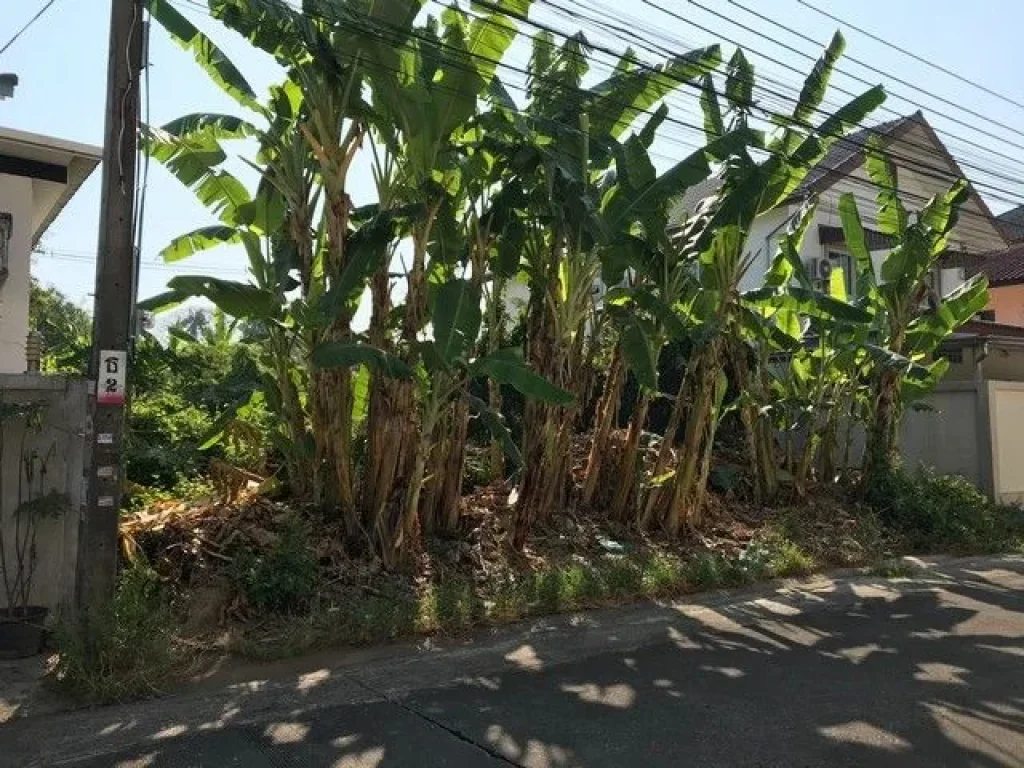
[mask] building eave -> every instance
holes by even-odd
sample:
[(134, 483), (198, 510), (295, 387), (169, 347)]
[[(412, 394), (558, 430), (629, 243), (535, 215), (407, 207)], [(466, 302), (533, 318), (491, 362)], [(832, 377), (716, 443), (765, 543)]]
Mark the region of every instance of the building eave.
[(58, 166), (66, 171), (66, 177), (60, 193), (42, 213), (32, 231), (31, 246), (35, 247), (48, 228), (101, 162), (102, 150), (96, 146), (4, 127), (0, 127), (0, 156), (17, 159), (25, 162), (18, 174), (41, 180), (54, 180), (48, 174), (48, 170)]

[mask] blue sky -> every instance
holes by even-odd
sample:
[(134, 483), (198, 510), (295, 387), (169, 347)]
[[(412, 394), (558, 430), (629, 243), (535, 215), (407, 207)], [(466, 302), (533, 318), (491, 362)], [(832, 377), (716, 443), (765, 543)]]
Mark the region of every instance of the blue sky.
[[(721, 41), (728, 56), (738, 41), (757, 67), (758, 75), (770, 77), (780, 91), (798, 88), (804, 74), (812, 62), (782, 45), (816, 55), (816, 46), (747, 13), (745, 5), (824, 44), (838, 25), (793, 0), (698, 0), (703, 7), (677, 0), (546, 0), (535, 5), (538, 21), (568, 32), (582, 27), (599, 47), (620, 51), (630, 43), (652, 62), (658, 56), (643, 49), (655, 46), (675, 51)], [(0, 58), (0, 71), (16, 72), (21, 80), (14, 99), (0, 102), (0, 125), (98, 145), (102, 138), (109, 1), (103, 0), (61, 0)], [(814, 4), (1024, 105), (1024, 81), (1020, 77), (1024, 9), (1018, 0), (977, 0), (957, 3), (920, 0), (812, 0)], [(867, 87), (848, 75), (886, 84), (891, 93), (885, 108), (903, 114), (914, 111), (916, 101), (961, 162), (1024, 180), (1024, 110), (936, 71), (851, 30), (846, 30), (847, 54), (880, 69), (887, 77), (845, 59), (833, 84), (857, 93)], [(208, 212), (156, 164), (149, 173), (140, 296), (158, 293), (174, 273), (202, 272), (243, 280), (245, 264), (238, 253), (225, 248), (173, 267), (160, 263), (159, 251), (174, 235), (212, 222)], [(85, 185), (42, 240), (45, 253), (34, 258), (33, 273), (85, 305), (92, 289), (99, 203), (99, 173)], [(239, 111), (157, 27), (153, 29), (150, 54), (150, 121), (156, 124), (196, 111)], [(178, 7), (225, 49), (259, 92), (279, 77), (274, 62), (181, 1)], [(688, 145), (699, 137), (684, 124), (699, 124), (697, 102), (691, 92), (679, 92), (669, 101), (675, 119), (653, 150), (662, 166), (690, 151)], [(979, 189), (996, 213), (1024, 199), (1024, 184), (964, 168), (973, 181), (1002, 189)], [(34, 14), (43, 0), (3, 0), (4, 12), (0, 18), (0, 45)], [(616, 23), (632, 31), (629, 39), (599, 30), (586, 18), (570, 19), (561, 8)], [(356, 203), (371, 202), (374, 193), (365, 167), (359, 167), (351, 183)], [(891, 79), (898, 78), (989, 118), (981, 120)], [(517, 68), (524, 65), (525, 46), (516, 46), (509, 59)], [(243, 176), (252, 177), (241, 161), (232, 165)], [(763, 31), (757, 36), (728, 20)], [(600, 64), (610, 59), (603, 51), (594, 52)], [(1005, 138), (1006, 142), (979, 133), (979, 128)], [(685, 23), (654, 6), (682, 15)], [(833, 91), (833, 103), (847, 98)], [(235, 151), (244, 155), (248, 148), (240, 144)], [(1002, 122), (1021, 134), (994, 125)], [(893, 117), (883, 110), (877, 120)]]

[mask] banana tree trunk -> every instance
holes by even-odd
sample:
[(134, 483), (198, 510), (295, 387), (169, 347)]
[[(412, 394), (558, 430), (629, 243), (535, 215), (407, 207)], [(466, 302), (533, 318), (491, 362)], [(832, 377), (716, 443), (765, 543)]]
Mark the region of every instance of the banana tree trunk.
[(892, 469), (896, 455), (896, 437), (900, 414), (899, 392), (900, 376), (897, 372), (887, 371), (882, 372), (875, 396), (873, 419), (868, 432), (862, 480), (862, 485), (865, 490), (881, 475)]
[(616, 346), (608, 376), (597, 411), (596, 425), (589, 451), (581, 500), (584, 507), (591, 505), (599, 486), (603, 452), (607, 450), (608, 443), (611, 432), (614, 427), (621, 399), (621, 395), (625, 380), (625, 370), (620, 349)]
[(421, 546), (421, 532), (420, 501), (424, 484), (426, 468), (442, 404), (442, 381), (435, 380), (433, 389), (429, 395), (424, 406), (421, 432), (415, 448), (412, 467), (398, 530), (389, 555), (385, 560), (385, 565), (392, 567), (403, 564), (410, 564)]
[(738, 390), (747, 395), (748, 399), (739, 409), (744, 431), (745, 439), (752, 478), (755, 503), (761, 504), (765, 498), (764, 468), (762, 466), (762, 453), (759, 443), (760, 433), (758, 408), (760, 401), (757, 390), (754, 386), (743, 350), (738, 343), (732, 343), (730, 347), (733, 369), (736, 376)]
[(651, 400), (649, 394), (644, 392), (633, 411), (622, 454), (617, 486), (610, 505), (609, 514), (615, 519), (626, 520), (630, 510), (636, 507), (637, 500), (637, 489), (643, 478), (643, 467), (639, 460), (638, 451)]
[[(571, 409), (528, 399), (524, 409), (523, 470), (519, 498), (514, 515), (513, 545), (522, 549), (534, 524), (564, 506), (568, 481), (568, 463), (570, 459), (573, 416)], [(558, 268), (561, 262), (560, 247), (556, 244), (552, 249), (548, 270), (548, 284), (544, 288), (538, 287), (531, 291), (527, 314), (526, 359), (532, 367), (557, 386), (570, 389), (567, 372), (570, 363), (564, 339), (559, 338), (555, 307), (561, 292)]]
[(293, 377), (292, 362), (287, 351), (288, 345), (276, 338), (278, 334), (271, 332), (269, 344), (274, 373), (274, 382), (281, 403), (279, 416), (287, 439), (290, 454), (284, 458), (290, 492), (301, 499), (307, 497), (311, 491), (313, 468), (307, 458), (306, 437), (307, 429), (305, 416), (298, 388)]
[(714, 430), (715, 393), (717, 376), (721, 368), (717, 343), (713, 342), (700, 355), (690, 393), (692, 404), (686, 419), (683, 444), (675, 475), (668, 507), (664, 514), (665, 526), (671, 535), (677, 535), (684, 524), (693, 527), (699, 523), (710, 460)]
[[(356, 529), (353, 476), (351, 459), (352, 399), (351, 372), (348, 368), (317, 369), (310, 360), (310, 398), (316, 456), (315, 497), (319, 502), (338, 509), (346, 522), (350, 533)], [(345, 266), (345, 240), (351, 201), (343, 191), (330, 197), (327, 203), (327, 252), (324, 266), (329, 285), (340, 278)], [(330, 323), (318, 340), (329, 342), (344, 342), (351, 338), (351, 309), (346, 307)]]
[[(576, 429), (581, 432), (586, 432), (590, 430), (593, 424), (599, 417), (600, 410), (604, 395), (603, 389), (596, 408), (591, 409), (590, 404), (593, 400), (599, 381), (597, 361), (602, 349), (601, 329), (599, 319), (595, 317), (590, 332), (586, 334), (585, 355), (580, 367), (579, 398), (579, 406), (577, 410), (577, 418)], [(576, 339), (582, 343), (585, 336), (581, 334)]]
[[(372, 378), (368, 419), (367, 464), (362, 497), (362, 515), (374, 533), (376, 545), (388, 567), (403, 562), (418, 545), (420, 527), (418, 517), (419, 495), (421, 489), (417, 488), (416, 508), (410, 514), (410, 493), (418, 461), (421, 484), (427, 457), (417, 455), (426, 439), (428, 447), (432, 434), (422, 434), (426, 427), (417, 407), (416, 386), (414, 381), (374, 374)], [(414, 364), (414, 343), (423, 324), (426, 310), (426, 250), (437, 208), (433, 207), (413, 234), (413, 259), (408, 281), (402, 335), (408, 363)], [(391, 312), (389, 264), (383, 264), (376, 272), (371, 283), (371, 296), (373, 303), (370, 334), (373, 342), (385, 348), (393, 348), (387, 336), (386, 324)]]
[(443, 417), (439, 419), (434, 443), (428, 464), (429, 469), (420, 508), (422, 524), (425, 532), (438, 531), (448, 534), (453, 533), (458, 529), (460, 516), (459, 501), (463, 482), (469, 418), (468, 401), (463, 397), (447, 406)]
[[(672, 457), (675, 438), (681, 423), (687, 400), (688, 384), (695, 371), (697, 358), (693, 358), (688, 363), (683, 375), (660, 446), (656, 463), (651, 475), (652, 480), (663, 477), (668, 470)], [(649, 527), (660, 499), (667, 496), (672, 485), (666, 486), (659, 485), (650, 487), (642, 497), (637, 519), (637, 527), (642, 530)]]
[[(496, 275), (493, 280), (488, 309), (488, 321), (487, 354), (492, 354), (498, 351), (501, 343), (501, 327), (503, 311), (502, 306), (505, 279)], [(489, 474), (491, 482), (501, 482), (505, 477), (505, 462), (504, 451), (499, 441), (492, 437), (489, 443)], [(492, 378), (488, 378), (487, 382), (488, 390), (488, 404), (491, 410), (497, 413), (501, 413), (502, 399), (500, 384)]]
[[(364, 524), (374, 533), (381, 551), (392, 548), (394, 532), (390, 530), (391, 508), (401, 506), (401, 481), (408, 476), (411, 458), (409, 443), (409, 423), (405, 417), (414, 411), (413, 389), (409, 382), (394, 379), (377, 372), (371, 372), (367, 426), (366, 466), (362, 486), (361, 505)], [(392, 349), (386, 326), (392, 310), (390, 294), (390, 263), (381, 263), (371, 280), (372, 313), (368, 333), (370, 343), (382, 349)]]
[[(901, 415), (900, 389), (902, 378), (902, 373), (887, 368), (880, 373), (874, 393), (872, 421), (868, 431), (864, 460), (864, 469), (861, 480), (863, 490), (868, 489), (879, 476), (891, 471), (896, 460), (897, 432)], [(898, 354), (903, 354), (904, 331), (898, 320), (891, 320), (893, 332), (890, 348)]]

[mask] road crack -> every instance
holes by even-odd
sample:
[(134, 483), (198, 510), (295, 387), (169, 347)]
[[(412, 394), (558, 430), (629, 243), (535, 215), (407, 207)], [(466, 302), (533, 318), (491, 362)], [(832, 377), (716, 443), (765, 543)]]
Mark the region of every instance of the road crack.
[(374, 696), (378, 697), (409, 714), (445, 732), (458, 740), (483, 752), (492, 758), (506, 765), (523, 768), (522, 764), (510, 759), (491, 746), (479, 742), (469, 735), (457, 728), (450, 726), (409, 704), (400, 698), (385, 691), (377, 689), (359, 678), (351, 675), (345, 675), (348, 679)]

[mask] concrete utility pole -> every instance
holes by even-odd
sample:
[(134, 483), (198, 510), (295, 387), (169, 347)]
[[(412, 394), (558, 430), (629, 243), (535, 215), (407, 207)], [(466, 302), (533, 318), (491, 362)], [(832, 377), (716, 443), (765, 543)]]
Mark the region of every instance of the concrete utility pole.
[(79, 609), (102, 605), (113, 596), (116, 582), (119, 507), (121, 502), (122, 460), (129, 342), (135, 309), (134, 205), (140, 82), (142, 63), (145, 0), (112, 0), (100, 218), (93, 321), (93, 342), (89, 378), (96, 383), (91, 440), (91, 463), (87, 470), (87, 507), (80, 525), (77, 592)]

